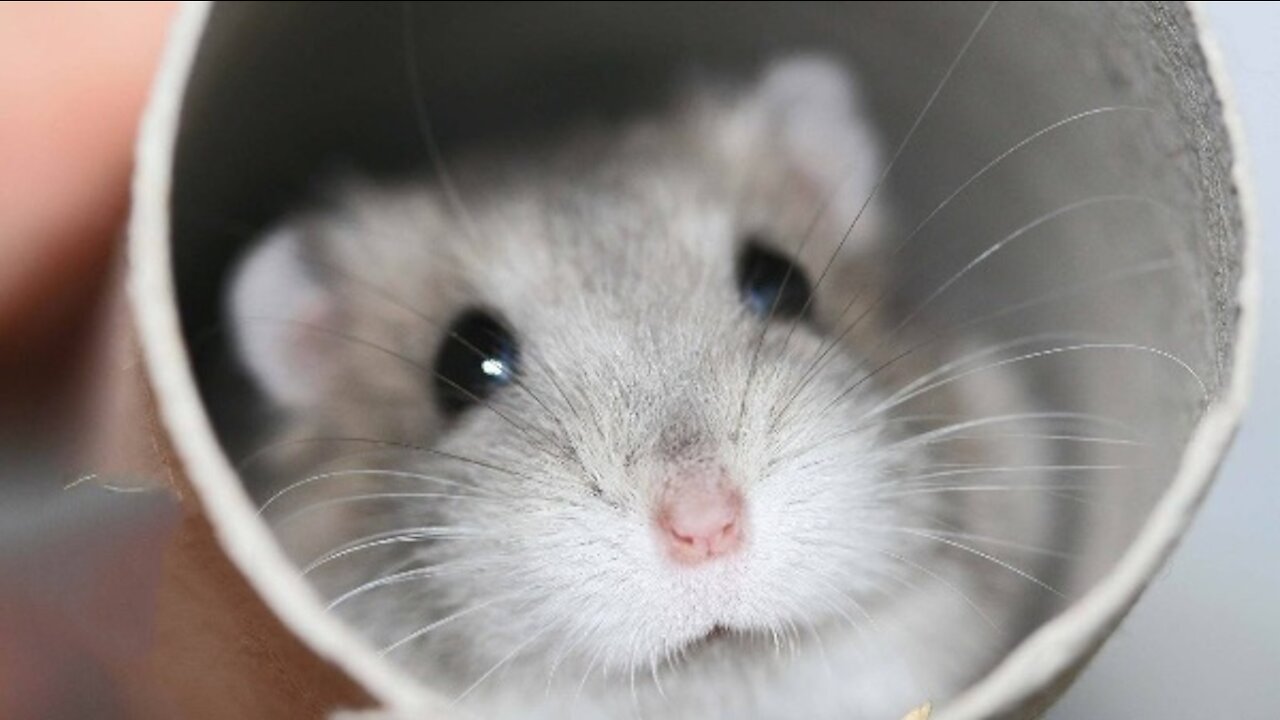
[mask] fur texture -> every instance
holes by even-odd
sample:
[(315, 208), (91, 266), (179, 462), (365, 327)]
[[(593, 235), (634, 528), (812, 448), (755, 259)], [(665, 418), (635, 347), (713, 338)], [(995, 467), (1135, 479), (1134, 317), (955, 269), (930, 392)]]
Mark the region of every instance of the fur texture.
[[(485, 717), (896, 718), (924, 701), (944, 699), (991, 665), (1046, 599), (1040, 554), (1002, 565), (958, 547), (966, 537), (999, 537), (1030, 545), (1046, 542), (1053, 502), (1043, 493), (928, 492), (964, 468), (1045, 463), (1034, 441), (1000, 439), (995, 418), (1029, 409), (1009, 369), (957, 376), (968, 343), (932, 337), (919, 321), (899, 329), (881, 251), (893, 227), (883, 199), (871, 203), (843, 244), (885, 161), (844, 71), (821, 59), (775, 63), (751, 88), (698, 88), (661, 115), (622, 128), (585, 130), (546, 150), (460, 157), (445, 179), (394, 186), (346, 181), (321, 208), (288, 219), (244, 262), (231, 297), (242, 358), (289, 419), (270, 462), (259, 464), (264, 514), (334, 608), (408, 669)], [(722, 467), (745, 497), (745, 548), (696, 568), (671, 563), (655, 543), (654, 504), (666, 476), (697, 467)], [(432, 365), (453, 317), (473, 306), (488, 309), (514, 330), (524, 358), (516, 382), (452, 420), (437, 410)], [(736, 262), (748, 238), (793, 257), (816, 286), (812, 321), (765, 320), (747, 311), (737, 287)], [(965, 432), (926, 434), (939, 420), (978, 422)]]

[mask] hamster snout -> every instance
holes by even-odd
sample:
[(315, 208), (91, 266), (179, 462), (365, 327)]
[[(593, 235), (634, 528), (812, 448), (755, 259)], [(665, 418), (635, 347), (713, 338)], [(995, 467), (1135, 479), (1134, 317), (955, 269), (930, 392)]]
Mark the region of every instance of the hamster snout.
[(695, 469), (676, 470), (662, 488), (655, 516), (660, 538), (670, 558), (682, 564), (696, 565), (734, 553), (742, 546), (746, 529), (746, 511), (741, 493), (723, 468)]

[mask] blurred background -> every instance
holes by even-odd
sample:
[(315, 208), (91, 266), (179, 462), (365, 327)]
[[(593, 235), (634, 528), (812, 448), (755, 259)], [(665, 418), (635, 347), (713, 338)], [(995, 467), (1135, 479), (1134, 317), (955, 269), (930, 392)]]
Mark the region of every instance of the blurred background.
[[(172, 508), (162, 501), (122, 505), (105, 496), (83, 496), (52, 511), (41, 495), (76, 481), (84, 471), (73, 460), (82, 429), (69, 420), (85, 402), (102, 402), (101, 393), (80, 376), (80, 365), (107, 341), (85, 334), (104, 309), (100, 293), (124, 217), (134, 130), (171, 7), (167, 3), (37, 4), (2, 2), (0, 6), (0, 481), (10, 492), (0, 504), (0, 718), (14, 717), (15, 693), (42, 693), (49, 698), (45, 717), (102, 717), (101, 696), (116, 694), (105, 667), (142, 651), (131, 636), (145, 633), (147, 601), (156, 576), (154, 550), (172, 527)], [(1280, 423), (1280, 315), (1265, 302), (1252, 405), (1217, 485), (1180, 550), (1079, 682), (1049, 715), (1054, 720), (1125, 718), (1280, 718), (1280, 452), (1274, 438)], [(1280, 172), (1280, 135), (1273, 130), (1280, 109), (1280, 3), (1214, 2), (1205, 8), (1226, 63), (1243, 119), (1256, 188), (1264, 298), (1275, 299), (1280, 280)], [(80, 595), (87, 588), (100, 588), (107, 557), (129, 551), (136, 562), (109, 587), (110, 603)], [(124, 696), (111, 701), (122, 717), (146, 714)], [(84, 705), (58, 694), (71, 685), (85, 689)], [(83, 648), (70, 656), (51, 651), (54, 646)], [(47, 642), (53, 627), (66, 643)], [(101, 552), (77, 554), (72, 549), (91, 546)]]

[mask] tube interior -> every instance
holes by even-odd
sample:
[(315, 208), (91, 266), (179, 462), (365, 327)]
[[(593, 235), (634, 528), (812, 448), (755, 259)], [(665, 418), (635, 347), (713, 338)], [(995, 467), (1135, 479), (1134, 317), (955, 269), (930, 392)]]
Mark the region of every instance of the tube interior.
[[(1010, 244), (928, 306), (929, 319), (946, 327), (983, 317), (984, 336), (994, 343), (1046, 332), (1061, 336), (1061, 345), (1114, 344), (1156, 351), (1068, 352), (1024, 365), (1045, 408), (1106, 416), (1133, 432), (1143, 449), (1139, 463), (1077, 479), (1091, 491), (1062, 521), (1077, 560), (1053, 584), (1077, 598), (1110, 567), (1135, 535), (1170, 482), (1195, 421), (1229, 378), (1240, 223), (1235, 198), (1225, 190), (1231, 160), (1214, 100), (1175, 70), (1190, 43), (1185, 16), (1160, 5), (1055, 3), (999, 6), (946, 80), (947, 72), (987, 7), (985, 3), (784, 3), (748, 4), (553, 3), (433, 4), (406, 10), (402, 3), (219, 4), (214, 8), (184, 104), (172, 194), (174, 263), (183, 326), (210, 414), (232, 459), (242, 456), (265, 409), (227, 352), (220, 298), (229, 265), (261, 229), (312, 193), (338, 168), (354, 167), (380, 177), (424, 171), (427, 161), (410, 91), (412, 61), (442, 152), (491, 140), (531, 136), (585, 114), (615, 118), (652, 105), (691, 67), (747, 75), (772, 57), (816, 52), (843, 59), (859, 78), (889, 151), (903, 147), (887, 178), (907, 230), (938, 211), (896, 262), (897, 303), (909, 308), (924, 302), (965, 264), (1022, 226), (1092, 197), (1134, 197), (1142, 202), (1098, 203), (1041, 224), (1026, 240)], [(1063, 463), (1106, 465), (1100, 449), (1082, 443), (1062, 456)], [(416, 42), (405, 45), (406, 23)]]

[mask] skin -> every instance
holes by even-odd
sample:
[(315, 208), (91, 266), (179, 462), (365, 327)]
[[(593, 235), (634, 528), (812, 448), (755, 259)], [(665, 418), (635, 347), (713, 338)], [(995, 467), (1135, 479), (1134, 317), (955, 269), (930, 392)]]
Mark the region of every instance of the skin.
[(0, 345), (23, 350), (0, 361), (0, 389), (24, 392), (20, 397), (36, 398), (66, 383), (73, 363), (57, 360), (70, 356), (87, 329), (85, 320), (95, 306), (126, 211), (133, 139), (174, 3), (6, 3), (0, 3), (0, 158), (0, 298)]

